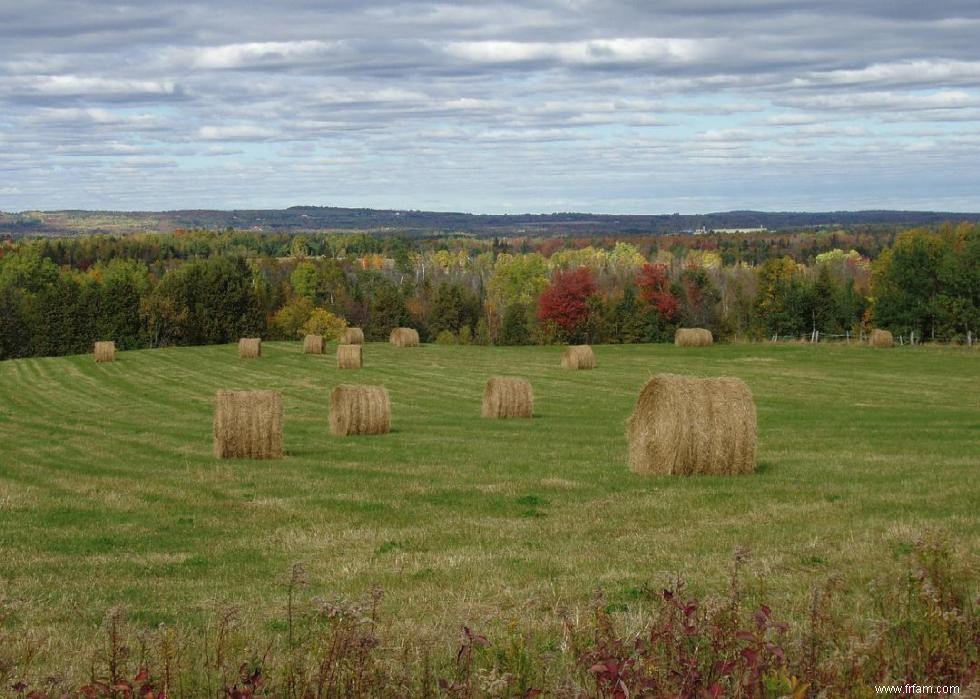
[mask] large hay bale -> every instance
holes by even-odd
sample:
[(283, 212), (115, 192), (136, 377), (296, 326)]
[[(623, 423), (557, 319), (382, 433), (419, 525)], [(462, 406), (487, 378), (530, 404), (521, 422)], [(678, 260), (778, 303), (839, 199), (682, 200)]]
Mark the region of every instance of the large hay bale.
[(337, 355), (337, 364), (339, 369), (358, 369), (362, 368), (362, 345), (352, 344), (342, 344), (338, 346)]
[(340, 337), (340, 343), (351, 345), (355, 344), (359, 345), (364, 344), (364, 334), (362, 329), (358, 327), (348, 327)]
[(238, 347), (240, 358), (257, 358), (261, 356), (261, 338), (240, 338)]
[(390, 429), (390, 401), (388, 391), (382, 386), (340, 384), (332, 390), (330, 398), (329, 419), (331, 433), (340, 436), (356, 434), (381, 434), (388, 433)]
[(94, 347), (94, 355), (95, 361), (99, 363), (108, 362), (114, 362), (116, 350), (114, 341), (96, 341)]
[(628, 421), (629, 465), (633, 472), (669, 475), (717, 474), (724, 475), (751, 473), (755, 467), (757, 431), (756, 410), (751, 390), (741, 379), (728, 377), (703, 379), (661, 373), (651, 378), (641, 392), (633, 412)]
[(871, 347), (880, 348), (889, 348), (894, 346), (894, 339), (892, 334), (890, 331), (879, 329), (873, 329), (870, 335), (869, 342)]
[(303, 342), (303, 350), (304, 354), (323, 354), (325, 343), (322, 335), (305, 335)]
[(517, 377), (495, 376), (487, 380), (482, 405), (482, 416), (494, 418), (531, 418), (533, 414), (533, 391), (530, 382), (525, 379)]
[(678, 328), (675, 333), (675, 346), (690, 347), (696, 347), (707, 346), (713, 344), (713, 338), (712, 334), (709, 330), (701, 328)]
[(283, 454), (283, 410), (280, 392), (269, 390), (241, 391), (233, 390), (218, 390), (216, 396), (215, 411), (213, 424), (214, 442), (214, 454), (216, 458), (246, 458), (261, 459), (280, 458)]
[(579, 345), (566, 347), (561, 358), (561, 367), (565, 369), (592, 369), (596, 367), (596, 361), (594, 353), (590, 345)]
[(390, 344), (401, 347), (414, 347), (419, 346), (419, 335), (416, 329), (410, 328), (396, 328), (391, 331), (389, 340)]

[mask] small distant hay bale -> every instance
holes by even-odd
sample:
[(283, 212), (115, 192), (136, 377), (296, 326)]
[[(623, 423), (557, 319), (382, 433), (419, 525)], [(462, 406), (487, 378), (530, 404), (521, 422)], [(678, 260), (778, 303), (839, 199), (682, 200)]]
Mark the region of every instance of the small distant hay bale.
[(889, 348), (894, 346), (894, 337), (890, 331), (879, 329), (873, 329), (870, 335), (869, 342), (871, 347), (880, 348)]
[(688, 347), (695, 347), (708, 346), (713, 344), (713, 338), (712, 334), (709, 330), (701, 328), (678, 328), (675, 333), (675, 346)]
[(414, 347), (419, 346), (419, 335), (416, 329), (410, 328), (396, 328), (391, 331), (389, 340), (390, 344), (400, 347)]
[(362, 368), (362, 352), (363, 346), (356, 344), (340, 344), (337, 350), (337, 364), (339, 369), (358, 369)]
[(750, 389), (741, 379), (729, 377), (703, 379), (669, 374), (659, 374), (650, 379), (639, 395), (635, 408), (628, 421), (629, 465), (632, 472), (665, 475), (685, 475), (704, 474), (727, 475), (750, 473), (755, 470), (757, 433), (756, 407)]
[(94, 358), (97, 363), (114, 362), (115, 358), (116, 350), (114, 341), (96, 341), (94, 347)]
[(304, 354), (324, 354), (324, 339), (322, 335), (305, 335), (303, 342), (303, 350)]
[(348, 327), (340, 337), (340, 343), (348, 345), (360, 345), (364, 344), (364, 334), (362, 329), (358, 327)]
[(240, 358), (259, 358), (261, 355), (261, 338), (240, 338), (238, 347)]
[(594, 369), (596, 366), (596, 361), (594, 353), (590, 345), (579, 345), (566, 347), (561, 358), (561, 367), (565, 369)]
[(495, 376), (487, 380), (482, 405), (482, 416), (492, 418), (531, 418), (533, 414), (533, 390), (530, 382), (525, 379), (517, 377)]
[(214, 440), (214, 457), (219, 458), (241, 458), (264, 459), (281, 458), (283, 454), (283, 411), (281, 393), (270, 390), (240, 391), (235, 390), (218, 390), (216, 396), (213, 426)]
[(390, 432), (390, 401), (388, 391), (382, 386), (340, 384), (333, 389), (330, 396), (329, 419), (331, 433), (338, 436), (384, 434)]

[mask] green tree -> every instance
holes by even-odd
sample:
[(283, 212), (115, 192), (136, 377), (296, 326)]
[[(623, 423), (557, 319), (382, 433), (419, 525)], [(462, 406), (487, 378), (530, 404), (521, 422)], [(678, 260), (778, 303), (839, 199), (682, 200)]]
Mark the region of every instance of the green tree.
[(314, 309), (312, 302), (306, 298), (301, 296), (293, 299), (275, 313), (272, 323), (272, 328), (278, 337), (285, 339), (293, 339), (306, 334), (303, 330), (304, 325), (308, 322)]
[(308, 238), (303, 235), (294, 236), (290, 246), (290, 250), (292, 257), (299, 259), (304, 259), (310, 255), (310, 250)]
[(168, 273), (154, 291), (155, 298), (144, 306), (144, 322), (150, 324), (148, 330), (162, 341), (185, 345), (227, 343), (244, 336), (260, 335), (265, 328), (265, 323), (254, 284), (252, 272), (243, 259), (222, 257), (189, 262)]
[(59, 278), (59, 268), (49, 259), (42, 256), (36, 247), (29, 246), (0, 258), (0, 287), (17, 288), (29, 293), (37, 293), (44, 289), (55, 285)]
[(647, 316), (636, 294), (635, 286), (629, 283), (624, 287), (622, 297), (613, 308), (610, 319), (611, 331), (611, 339), (616, 342), (627, 343), (642, 342), (649, 333)]
[(506, 308), (513, 304), (533, 305), (547, 286), (550, 278), (546, 260), (538, 253), (523, 255), (502, 254), (498, 257), (492, 274), (488, 282), (488, 291), (497, 308)]
[(916, 229), (902, 233), (892, 248), (883, 252), (872, 266), (872, 293), (875, 300), (873, 311), (875, 325), (900, 333), (914, 331), (921, 337), (934, 336), (936, 315), (935, 297), (939, 291), (940, 284), (938, 274), (943, 251), (943, 241), (940, 235), (928, 230)]
[(405, 326), (409, 323), (410, 317), (404, 298), (399, 288), (389, 281), (382, 278), (375, 286), (369, 299), (368, 320), (364, 329), (366, 338), (370, 340), (387, 340), (392, 329)]
[(120, 349), (134, 349), (140, 346), (141, 338), (140, 305), (141, 295), (146, 293), (149, 287), (148, 271), (143, 263), (119, 259), (114, 259), (101, 272), (101, 282), (98, 286), (97, 314), (95, 320), (97, 339), (114, 340)]
[(810, 311), (811, 329), (824, 333), (830, 333), (840, 331), (838, 320), (839, 314), (837, 306), (838, 291), (827, 265), (820, 265), (817, 277), (814, 281), (810, 293)]
[[(93, 341), (92, 329), (83, 327), (84, 319), (79, 312), (80, 284), (69, 275), (62, 275), (54, 283), (47, 286), (38, 292), (34, 300), (34, 330), (32, 340), (32, 354), (46, 356), (51, 356), (85, 352), (89, 350), (88, 344)], [(83, 308), (89, 307), (87, 303)]]
[(27, 293), (11, 285), (0, 285), (0, 360), (12, 358), (29, 356), (31, 352), (31, 330), (32, 324), (27, 304)]
[(464, 303), (460, 289), (457, 285), (444, 282), (439, 284), (432, 295), (429, 309), (427, 326), (431, 337), (435, 338), (444, 331), (454, 334), (458, 332), (464, 321)]
[(308, 318), (301, 328), (298, 334), (303, 335), (312, 334), (317, 335), (321, 335), (328, 340), (338, 340), (347, 328), (347, 324), (345, 320), (324, 308), (314, 308)]
[(296, 267), (290, 277), (290, 283), (297, 296), (307, 299), (312, 304), (317, 301), (317, 297), (319, 278), (316, 267), (311, 262), (300, 262)]
[(937, 273), (940, 289), (934, 303), (934, 312), (943, 338), (962, 336), (969, 331), (975, 336), (980, 326), (980, 226), (964, 224), (947, 233)]
[(796, 262), (788, 257), (766, 260), (757, 271), (758, 288), (755, 303), (757, 321), (766, 336), (775, 335), (798, 334), (802, 329), (798, 305), (801, 299), (799, 272)]
[(531, 332), (528, 307), (520, 303), (513, 303), (506, 308), (501, 325), (498, 342), (502, 345), (527, 345), (531, 343)]

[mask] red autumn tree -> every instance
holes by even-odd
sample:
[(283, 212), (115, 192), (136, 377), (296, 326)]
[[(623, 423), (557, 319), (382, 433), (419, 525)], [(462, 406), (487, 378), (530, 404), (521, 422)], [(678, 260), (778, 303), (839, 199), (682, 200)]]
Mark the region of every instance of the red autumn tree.
[(567, 339), (576, 336), (585, 326), (589, 313), (588, 298), (596, 293), (596, 282), (590, 269), (583, 267), (573, 270), (555, 272), (550, 284), (540, 296), (538, 310), (538, 319), (544, 322), (553, 322)]
[(655, 308), (660, 316), (666, 320), (672, 320), (678, 311), (678, 299), (672, 294), (666, 265), (645, 263), (638, 273), (636, 283), (640, 291), (641, 297), (647, 304)]

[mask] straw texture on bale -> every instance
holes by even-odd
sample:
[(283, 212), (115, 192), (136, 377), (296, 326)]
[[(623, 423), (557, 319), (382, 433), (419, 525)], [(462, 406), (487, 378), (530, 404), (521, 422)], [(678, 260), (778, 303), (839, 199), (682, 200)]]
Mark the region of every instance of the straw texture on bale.
[(97, 341), (94, 346), (94, 355), (95, 361), (100, 363), (105, 362), (115, 362), (115, 345), (114, 341)]
[(495, 376), (487, 380), (482, 405), (482, 416), (493, 418), (531, 418), (533, 414), (533, 391), (530, 382), (525, 379), (517, 377)]
[(713, 338), (712, 334), (709, 330), (701, 328), (678, 328), (675, 333), (675, 346), (692, 347), (707, 346), (713, 344)]
[(265, 390), (247, 391), (217, 390), (213, 425), (214, 441), (214, 454), (216, 458), (242, 458), (265, 459), (280, 458), (283, 454), (283, 412), (281, 395), (278, 391)]
[(580, 345), (578, 346), (568, 346), (563, 352), (561, 359), (561, 367), (565, 369), (592, 369), (596, 367), (596, 361), (594, 353), (590, 345)]
[(239, 341), (239, 358), (257, 358), (261, 356), (261, 338), (241, 338)]
[(889, 348), (894, 346), (894, 339), (892, 334), (890, 331), (879, 329), (875, 329), (871, 331), (870, 340), (870, 346), (877, 348)]
[(359, 345), (364, 344), (364, 334), (362, 329), (358, 327), (348, 327), (340, 337), (340, 343), (342, 344), (355, 345), (353, 344)]
[(305, 335), (303, 342), (303, 350), (304, 354), (324, 354), (324, 339), (322, 335)]
[(410, 328), (396, 328), (391, 331), (389, 340), (390, 344), (401, 347), (415, 347), (419, 345), (419, 336), (417, 330)]
[(729, 475), (751, 473), (755, 470), (757, 433), (756, 410), (751, 391), (741, 379), (728, 377), (702, 379), (661, 373), (651, 378), (641, 392), (633, 412), (628, 421), (629, 465), (633, 472), (666, 475), (683, 475), (706, 474)]
[(331, 433), (338, 436), (382, 434), (390, 432), (390, 401), (388, 391), (382, 386), (340, 384), (331, 391), (329, 413), (329, 421)]
[(358, 369), (362, 368), (362, 345), (352, 344), (340, 344), (337, 350), (337, 364), (339, 369)]

